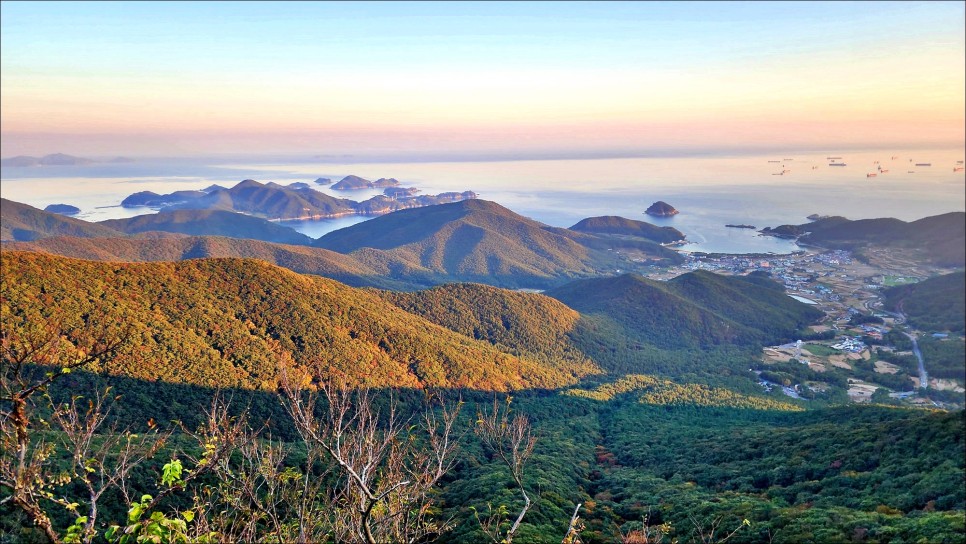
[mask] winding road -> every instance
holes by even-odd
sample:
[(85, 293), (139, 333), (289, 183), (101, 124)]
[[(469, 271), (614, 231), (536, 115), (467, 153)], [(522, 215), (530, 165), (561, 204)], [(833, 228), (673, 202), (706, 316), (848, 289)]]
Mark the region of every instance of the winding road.
[[(918, 345), (917, 336), (908, 332), (903, 332), (911, 341), (914, 355), (916, 356), (918, 364), (919, 380), (920, 388), (928, 388), (928, 375), (925, 369), (923, 357)], [(897, 319), (896, 323), (906, 323), (906, 317), (901, 310), (902, 303), (900, 302), (896, 313), (886, 312), (896, 317)]]
[(917, 338), (915, 335), (906, 332), (905, 335), (911, 340), (912, 344), (913, 352), (917, 358), (920, 384), (920, 388), (928, 387), (928, 376), (924, 366), (924, 360), (918, 345)]

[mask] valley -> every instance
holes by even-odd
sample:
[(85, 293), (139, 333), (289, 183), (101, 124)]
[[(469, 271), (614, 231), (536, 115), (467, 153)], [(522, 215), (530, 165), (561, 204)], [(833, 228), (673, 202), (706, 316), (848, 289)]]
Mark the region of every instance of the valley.
[[(533, 461), (519, 479), (535, 505), (518, 528), (521, 542), (558, 542), (578, 502), (582, 542), (601, 543), (641, 534), (698, 542), (706, 528), (728, 525), (736, 543), (821, 541), (849, 539), (858, 526), (868, 533), (951, 542), (964, 532), (960, 521), (966, 495), (950, 483), (960, 477), (964, 394), (962, 267), (942, 266), (909, 248), (814, 248), (788, 255), (700, 254), (671, 249), (681, 232), (613, 216), (589, 218), (568, 229), (549, 227), (481, 199), (398, 211), (312, 240), (260, 219), (227, 211), (180, 210), (139, 218), (91, 224), (4, 200), (0, 232), (7, 233), (0, 254), (5, 362), (27, 361), (2, 383), (9, 391), (49, 373), (49, 405), (35, 404), (39, 418), (80, 392), (118, 391), (107, 421), (141, 433), (175, 433), (170, 455), (198, 456), (185, 431), (206, 426), (203, 407), (228, 395), (224, 416), (253, 422), (252, 439), (274, 437), (287, 458), (297, 459), (303, 449), (287, 380), (295, 372), (307, 396), (341, 383), (415, 418), (430, 396), (467, 410), (455, 420), (464, 452), (434, 496), (439, 512), (453, 520), (446, 541), (480, 543), (493, 500), (513, 509), (521, 504), (473, 424), (495, 398), (535, 431)], [(155, 458), (137, 475), (139, 490), (170, 493), (151, 482), (161, 463)], [(174, 493), (153, 507), (164, 513), (201, 506)], [(909, 334), (916, 335), (930, 380), (922, 388)], [(111, 352), (71, 371), (75, 357), (117, 342)], [(327, 469), (294, 461), (285, 470), (323, 476)], [(12, 531), (24, 518), (0, 509), (0, 526)], [(71, 516), (53, 508), (53, 528), (67, 527)], [(215, 493), (199, 479), (192, 493)], [(124, 514), (113, 505), (103, 505), (106, 517)], [(817, 531), (814, 519), (836, 518)], [(31, 356), (32, 345), (52, 346)]]

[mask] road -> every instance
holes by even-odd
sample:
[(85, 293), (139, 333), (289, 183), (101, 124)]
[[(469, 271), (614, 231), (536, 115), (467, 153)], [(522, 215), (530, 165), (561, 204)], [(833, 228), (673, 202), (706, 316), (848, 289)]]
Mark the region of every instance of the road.
[(913, 352), (917, 358), (920, 384), (920, 388), (928, 387), (928, 376), (924, 366), (924, 360), (918, 345), (917, 338), (915, 335), (908, 333), (903, 333), (912, 341)]

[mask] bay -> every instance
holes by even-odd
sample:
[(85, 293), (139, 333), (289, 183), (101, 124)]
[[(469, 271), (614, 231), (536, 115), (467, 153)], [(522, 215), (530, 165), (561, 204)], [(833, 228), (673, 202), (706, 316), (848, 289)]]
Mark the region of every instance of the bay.
[[(81, 207), (80, 219), (95, 221), (152, 212), (146, 209), (119, 208), (120, 201), (133, 192), (148, 190), (160, 193), (207, 187), (214, 182), (227, 187), (247, 178), (283, 184), (305, 182), (330, 195), (362, 201), (382, 191), (337, 191), (313, 181), (320, 176), (337, 181), (350, 173), (367, 178), (394, 177), (404, 186), (420, 188), (422, 194), (471, 190), (520, 214), (552, 226), (568, 227), (588, 216), (616, 215), (680, 229), (690, 241), (681, 250), (723, 253), (789, 253), (799, 248), (793, 242), (757, 234), (761, 227), (805, 223), (809, 214), (840, 215), (853, 219), (892, 217), (908, 221), (948, 212), (966, 210), (966, 191), (963, 170), (954, 171), (964, 154), (962, 148), (768, 154), (734, 154), (632, 158), (408, 162), (404, 160), (229, 159), (149, 160), (128, 164), (2, 169), (3, 197), (41, 208), (56, 202)], [(330, 220), (285, 222), (281, 223), (313, 237), (369, 219), (361, 215)], [(662, 219), (643, 214), (647, 207), (661, 199), (678, 209), (680, 214)], [(756, 229), (728, 228), (726, 224), (754, 225)], [(847, 166), (829, 166), (832, 161)]]

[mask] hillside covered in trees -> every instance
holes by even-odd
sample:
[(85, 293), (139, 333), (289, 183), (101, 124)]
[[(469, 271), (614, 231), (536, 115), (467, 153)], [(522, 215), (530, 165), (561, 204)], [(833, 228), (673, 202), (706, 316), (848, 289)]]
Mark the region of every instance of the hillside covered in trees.
[(912, 249), (922, 253), (926, 260), (945, 266), (963, 267), (966, 262), (966, 214), (962, 212), (953, 212), (908, 222), (893, 218), (850, 220), (838, 216), (819, 219), (811, 223), (799, 225), (783, 225), (773, 228), (765, 228), (761, 232), (778, 236), (797, 237), (801, 242), (822, 247), (858, 249), (869, 246)]
[[(326, 234), (317, 241), (316, 246), (363, 258), (366, 253), (378, 250), (409, 266), (426, 268), (439, 275), (443, 281), (468, 281), (508, 287), (544, 287), (577, 277), (605, 274), (622, 265), (601, 246), (601, 240), (591, 235), (549, 226), (521, 216), (495, 203), (474, 199), (450, 204), (397, 212)], [(651, 242), (658, 252), (653, 258), (679, 261), (680, 257)]]
[(927, 279), (922, 282), (888, 288), (884, 292), (886, 306), (891, 310), (904, 313), (911, 324), (922, 330), (931, 331), (948, 331), (963, 334), (966, 330), (966, 289), (966, 273), (960, 271)]
[[(836, 407), (830, 394), (803, 401), (758, 386), (762, 346), (794, 340), (824, 313), (790, 298), (766, 272), (732, 277), (699, 270), (659, 282), (634, 274), (612, 276), (596, 259), (620, 243), (660, 246), (640, 235), (611, 233), (591, 234), (547, 227), (482, 200), (385, 215), (381, 232), (348, 229), (319, 247), (151, 230), (167, 216), (125, 222), (144, 232), (107, 234), (17, 208), (17, 226), (38, 234), (32, 242), (6, 242), (0, 254), (4, 369), (0, 407), (4, 415), (0, 490), (12, 499), (0, 504), (0, 531), (23, 540), (119, 541), (127, 534), (174, 540), (332, 539), (394, 542), (408, 535), (451, 542), (560, 542), (569, 535), (589, 544), (619, 541), (738, 542), (960, 542), (964, 536), (964, 414), (879, 406)], [(962, 272), (887, 291), (887, 307), (901, 308), (918, 328), (961, 331)], [(930, 376), (961, 378), (962, 341), (920, 338)], [(463, 276), (512, 285), (553, 285), (541, 295), (475, 283), (434, 284)], [(375, 462), (332, 448), (334, 436), (353, 447), (369, 439)], [(77, 450), (87, 417), (102, 417), (92, 436), (102, 449)], [(767, 372), (797, 376), (816, 372), (792, 361), (767, 367)], [(46, 532), (21, 504), (36, 505), (51, 519)], [(339, 459), (369, 467), (361, 480), (340, 468)], [(95, 511), (95, 475), (107, 487)], [(33, 465), (18, 470), (16, 453), (22, 450)], [(348, 500), (367, 505), (361, 514), (342, 507)], [(52, 494), (24, 498), (33, 485)], [(333, 393), (333, 383), (347, 384), (353, 392)], [(107, 475), (123, 474), (123, 489)], [(425, 464), (438, 453), (438, 470)]]

